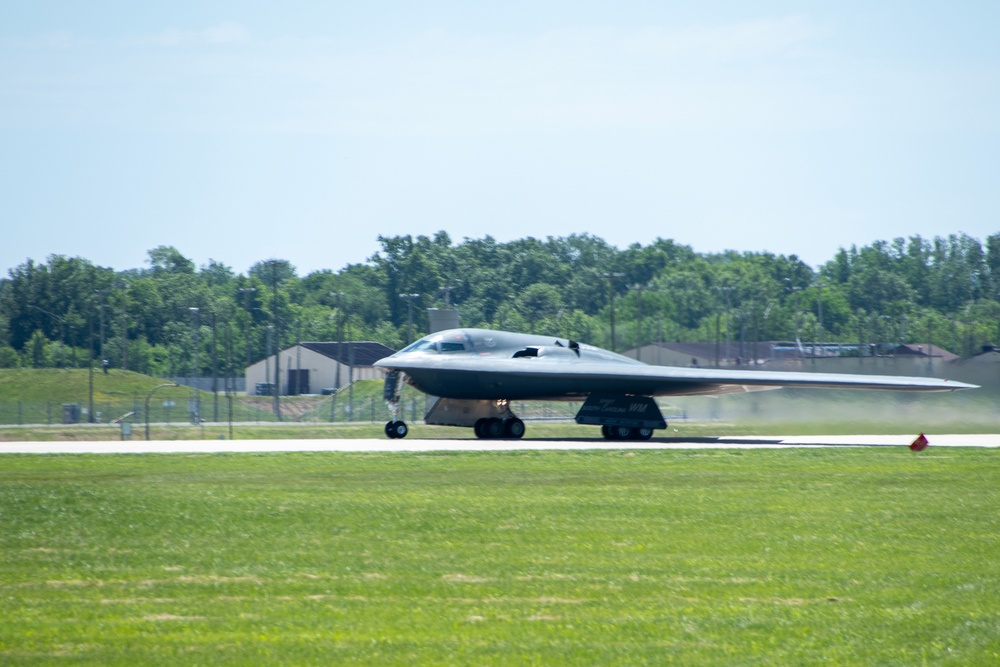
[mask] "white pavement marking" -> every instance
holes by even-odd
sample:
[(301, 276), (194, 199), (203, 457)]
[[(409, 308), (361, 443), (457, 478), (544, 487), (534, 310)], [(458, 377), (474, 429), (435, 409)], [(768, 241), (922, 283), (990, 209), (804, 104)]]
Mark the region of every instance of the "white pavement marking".
[[(841, 435), (837, 436), (757, 436), (684, 438), (665, 438), (642, 442), (590, 440), (525, 439), (521, 440), (419, 439), (306, 439), (284, 440), (181, 440), (159, 441), (27, 442), (0, 442), (0, 453), (13, 454), (133, 454), (156, 453), (256, 453), (279, 452), (429, 452), (433, 451), (464, 452), (560, 450), (616, 450), (765, 449), (807, 447), (864, 447), (907, 446), (916, 435)], [(969, 447), (1000, 448), (1000, 434), (942, 434), (928, 436), (930, 447)]]

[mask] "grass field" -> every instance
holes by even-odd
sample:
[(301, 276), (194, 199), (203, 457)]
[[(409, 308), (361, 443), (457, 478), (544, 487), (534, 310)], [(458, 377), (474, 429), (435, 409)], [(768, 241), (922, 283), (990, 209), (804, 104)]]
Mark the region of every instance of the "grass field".
[[(660, 399), (661, 408), (672, 427), (664, 434), (679, 436), (785, 434), (791, 435), (913, 433), (1000, 433), (999, 394), (981, 390), (924, 394), (864, 391), (788, 390), (729, 395), (715, 399), (704, 397), (669, 397)], [(129, 372), (98, 373), (94, 379), (94, 408), (102, 423), (62, 427), (62, 404), (75, 403), (88, 407), (89, 376), (86, 370), (28, 369), (0, 369), (0, 440), (106, 440), (119, 438), (119, 425), (107, 423), (122, 416), (133, 425), (133, 437), (143, 437), (148, 397), (153, 439), (229, 438), (229, 402), (220, 395), (217, 413), (213, 394), (200, 391), (202, 418), (213, 423), (193, 428), (187, 412), (191, 390), (185, 387), (163, 387), (151, 394), (164, 380)], [(233, 437), (240, 439), (278, 438), (382, 437), (381, 427), (388, 418), (381, 380), (356, 381), (353, 391), (343, 390), (336, 402), (329, 396), (281, 397), (284, 422), (276, 423), (270, 397), (236, 396), (233, 402)], [(529, 423), (529, 437), (591, 437), (597, 429), (573, 430), (573, 424), (539, 425), (537, 418), (572, 418), (581, 404), (553, 402), (513, 402), (512, 409)], [(413, 437), (471, 437), (471, 430), (437, 429), (421, 425), (426, 398), (410, 386), (403, 391), (403, 418), (413, 426)]]
[(94, 456), (2, 456), (0, 472), (0, 664), (537, 664), (739, 664), (999, 664), (1000, 644), (1000, 453), (990, 450), (911, 451), (894, 449), (572, 452), (488, 454), (333, 454)]

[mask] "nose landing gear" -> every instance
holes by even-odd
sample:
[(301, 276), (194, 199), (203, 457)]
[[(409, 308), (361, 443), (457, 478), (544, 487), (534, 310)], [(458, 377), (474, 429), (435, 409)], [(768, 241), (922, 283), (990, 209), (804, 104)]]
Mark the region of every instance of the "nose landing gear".
[(387, 437), (391, 439), (398, 439), (405, 438), (408, 433), (408, 427), (405, 422), (399, 419), (400, 408), (399, 403), (402, 385), (399, 371), (391, 371), (386, 374), (384, 388), (384, 399), (387, 403), (391, 417), (389, 421), (385, 424), (384, 431)]

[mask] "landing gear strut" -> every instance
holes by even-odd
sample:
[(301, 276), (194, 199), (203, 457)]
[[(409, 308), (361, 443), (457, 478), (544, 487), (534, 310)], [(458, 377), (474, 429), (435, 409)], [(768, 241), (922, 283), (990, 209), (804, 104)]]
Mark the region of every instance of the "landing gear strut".
[(399, 403), (402, 385), (399, 371), (391, 371), (386, 374), (384, 388), (384, 399), (387, 403), (390, 414), (390, 420), (385, 424), (384, 431), (387, 437), (394, 439), (405, 438), (408, 433), (408, 428), (405, 422), (399, 419), (400, 408)]

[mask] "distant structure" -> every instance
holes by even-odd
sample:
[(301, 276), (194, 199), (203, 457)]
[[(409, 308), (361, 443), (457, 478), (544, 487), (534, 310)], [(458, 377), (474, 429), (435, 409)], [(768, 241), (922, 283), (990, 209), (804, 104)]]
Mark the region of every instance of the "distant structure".
[(923, 344), (906, 344), (898, 346), (889, 351), (889, 355), (897, 357), (906, 357), (910, 356), (928, 358), (935, 358), (945, 362), (957, 361), (960, 357), (949, 351), (932, 344), (925, 343)]
[(278, 384), (273, 377), (274, 355), (249, 366), (245, 372), (247, 394), (270, 395), (276, 383), (280, 395), (332, 393), (353, 380), (380, 379), (384, 376), (382, 371), (373, 366), (375, 361), (392, 354), (396, 351), (378, 342), (360, 341), (356, 342), (303, 342), (284, 349), (279, 353), (280, 378)]
[(956, 378), (968, 379), (967, 381), (981, 385), (985, 388), (991, 388), (995, 390), (1000, 390), (1000, 350), (993, 344), (983, 346), (981, 352), (973, 356), (957, 360), (950, 365), (954, 368)]
[(720, 366), (743, 366), (765, 368), (788, 368), (810, 361), (840, 362), (895, 359), (915, 361), (921, 359), (935, 363), (940, 362), (949, 363), (958, 360), (959, 356), (935, 345), (915, 343), (901, 345), (885, 344), (777, 341), (765, 341), (747, 342), (731, 341), (727, 344), (723, 342), (665, 342), (653, 343), (625, 351), (624, 355), (654, 365), (715, 367)]
[(433, 333), (444, 330), (460, 328), (460, 320), (458, 310), (449, 307), (447, 308), (427, 308), (429, 328), (428, 333)]
[(727, 358), (725, 342), (676, 343), (672, 342), (654, 343), (624, 352), (625, 356), (637, 358), (648, 364), (687, 367), (739, 367), (748, 370), (764, 370), (939, 377), (980, 385), (983, 392), (1000, 392), (1000, 348), (994, 345), (984, 345), (980, 353), (965, 358), (931, 343), (884, 344), (828, 343), (774, 341), (743, 342), (742, 349), (738, 341), (730, 341)]

